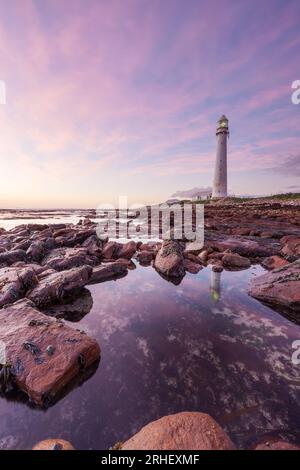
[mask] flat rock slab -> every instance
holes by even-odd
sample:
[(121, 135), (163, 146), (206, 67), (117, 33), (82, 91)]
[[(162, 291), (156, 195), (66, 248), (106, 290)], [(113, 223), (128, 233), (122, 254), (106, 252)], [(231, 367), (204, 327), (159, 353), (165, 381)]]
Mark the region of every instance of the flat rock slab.
[(41, 279), (38, 285), (27, 294), (27, 296), (37, 307), (50, 305), (60, 301), (68, 296), (73, 294), (80, 288), (84, 287), (88, 282), (92, 274), (92, 266), (81, 266), (83, 267), (74, 268), (69, 270), (53, 273)]
[(49, 317), (36, 310), (30, 300), (21, 300), (10, 306), (7, 306), (0, 310), (0, 340), (5, 343), (6, 362), (10, 365), (16, 387), (26, 393), (31, 401), (40, 406), (48, 406), (64, 388), (72, 380), (87, 368), (100, 359), (100, 349), (98, 343), (84, 333), (75, 330), (60, 321)]
[(96, 257), (89, 254), (87, 248), (58, 248), (51, 251), (42, 261), (42, 265), (56, 270), (61, 271), (85, 265), (89, 265), (93, 266), (99, 263), (99, 259)]
[(114, 261), (116, 262), (107, 263), (93, 268), (93, 272), (89, 282), (89, 284), (93, 284), (103, 282), (121, 277), (125, 276), (128, 272), (128, 265), (121, 261)]
[(257, 299), (273, 306), (284, 307), (296, 312), (300, 312), (300, 260), (296, 261), (251, 280), (249, 294)]
[(166, 416), (150, 423), (144, 427), (130, 439), (123, 444), (121, 450), (226, 450), (235, 449), (234, 445), (228, 436), (212, 417), (206, 414), (197, 412), (184, 412)]
[(25, 296), (27, 290), (33, 287), (37, 284), (38, 280), (36, 276), (35, 271), (31, 268), (25, 268), (10, 267), (6, 268), (0, 268), (0, 308), (7, 304), (13, 303), (21, 298)]

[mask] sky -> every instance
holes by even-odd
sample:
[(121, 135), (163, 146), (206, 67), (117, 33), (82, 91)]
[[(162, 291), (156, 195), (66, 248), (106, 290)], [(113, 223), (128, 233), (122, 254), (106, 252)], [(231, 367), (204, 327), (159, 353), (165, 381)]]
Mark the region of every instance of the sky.
[(14, 208), (95, 207), (99, 204), (116, 202), (119, 195), (127, 195), (129, 203), (147, 203), (164, 201), (174, 192), (212, 185), (216, 145), (216, 122), (224, 112), (229, 119), (228, 166), (229, 191), (233, 194), (267, 194), (300, 189), (300, 148), (299, 143), (300, 105), (291, 104), (292, 82), (300, 79), (300, 0), (0, 0), (0, 78), (6, 85), (6, 104), (0, 104), (0, 208)]

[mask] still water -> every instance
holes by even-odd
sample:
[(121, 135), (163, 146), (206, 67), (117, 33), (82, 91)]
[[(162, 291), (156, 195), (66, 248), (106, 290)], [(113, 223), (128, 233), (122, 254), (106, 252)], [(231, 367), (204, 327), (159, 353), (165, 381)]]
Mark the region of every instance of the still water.
[(164, 280), (151, 267), (143, 268), (139, 267), (123, 278), (89, 287), (92, 308), (74, 327), (84, 329), (98, 340), (102, 350), (102, 359), (93, 376), (75, 388), (48, 410), (44, 411), (31, 408), (25, 403), (0, 398), (0, 448), (30, 448), (39, 440), (51, 437), (59, 437), (70, 440), (77, 449), (105, 449), (117, 442), (125, 440), (147, 423), (164, 415), (181, 411), (200, 411), (209, 413), (226, 429), (235, 443), (241, 448), (251, 445), (262, 436), (279, 435), (289, 440), (300, 443), (300, 366), (292, 365), (293, 341), (300, 338), (300, 327), (247, 295), (247, 286), (250, 278), (261, 273), (263, 269), (256, 267), (240, 272), (212, 273), (208, 267), (195, 275), (187, 274), (180, 285), (176, 286)]

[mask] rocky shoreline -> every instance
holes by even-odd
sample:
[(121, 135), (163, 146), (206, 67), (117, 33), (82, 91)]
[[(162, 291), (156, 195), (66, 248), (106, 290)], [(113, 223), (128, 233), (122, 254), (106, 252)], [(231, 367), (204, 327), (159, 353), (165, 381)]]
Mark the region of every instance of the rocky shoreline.
[[(73, 380), (77, 379), (100, 360), (100, 347), (93, 338), (65, 324), (64, 319), (74, 315), (74, 322), (82, 307), (89, 312), (90, 294), (84, 286), (122, 278), (139, 263), (143, 267), (153, 267), (162, 278), (178, 285), (187, 273), (195, 274), (208, 266), (215, 272), (247, 269), (254, 264), (259, 264), (267, 270), (265, 274), (253, 279), (249, 287), (249, 294), (300, 323), (300, 204), (269, 202), (260, 204), (254, 202), (239, 204), (212, 204), (205, 207), (205, 235), (204, 246), (200, 247), (193, 243), (173, 239), (160, 242), (140, 242), (130, 241), (123, 243), (96, 236), (96, 223), (87, 217), (76, 224), (38, 224), (20, 225), (8, 231), (0, 228), (0, 340), (6, 347), (6, 363), (2, 365), (0, 372), (0, 383), (1, 393), (11, 393), (12, 389), (25, 393), (31, 402), (40, 407), (50, 406)], [(72, 303), (72, 311), (65, 307)]]

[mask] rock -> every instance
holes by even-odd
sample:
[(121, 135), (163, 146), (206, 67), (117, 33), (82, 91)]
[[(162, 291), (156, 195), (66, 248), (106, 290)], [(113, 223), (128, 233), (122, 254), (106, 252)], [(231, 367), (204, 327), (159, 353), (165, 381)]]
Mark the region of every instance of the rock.
[(261, 264), (262, 264), (263, 267), (269, 270), (271, 270), (279, 268), (289, 263), (288, 261), (276, 255), (270, 257), (268, 257), (263, 260)]
[(92, 235), (86, 239), (82, 244), (82, 247), (87, 249), (88, 253), (91, 254), (95, 255), (99, 257), (101, 256), (102, 252), (102, 243), (96, 235)]
[(55, 270), (60, 271), (66, 270), (75, 267), (86, 265), (94, 266), (99, 263), (99, 259), (95, 256), (90, 255), (87, 248), (58, 248), (51, 251), (42, 261), (42, 265)]
[(186, 271), (192, 274), (197, 274), (202, 268), (203, 267), (199, 264), (192, 261), (188, 259), (184, 259), (184, 267)]
[(107, 259), (113, 259), (114, 257), (114, 255), (116, 255), (119, 249), (119, 245), (118, 243), (114, 241), (109, 241), (111, 242), (108, 242), (104, 245), (102, 253), (102, 256)]
[(39, 282), (33, 269), (27, 268), (8, 267), (0, 269), (0, 308), (7, 304), (12, 303), (24, 297), (28, 289), (33, 287)]
[[(48, 317), (37, 310), (29, 300), (21, 300), (0, 310), (0, 340), (4, 342), (7, 361), (11, 366), (10, 370), (15, 386), (27, 394), (31, 401), (41, 406), (48, 406), (71, 381), (100, 358), (100, 348), (95, 340), (55, 319)], [(50, 346), (54, 349), (54, 353), (49, 355), (46, 350)]]
[(229, 250), (233, 253), (237, 253), (242, 256), (250, 258), (259, 257), (266, 257), (274, 255), (279, 253), (280, 249), (280, 244), (276, 242), (271, 241), (271, 242), (267, 239), (259, 239), (259, 242), (253, 240), (240, 237), (231, 237), (221, 236), (210, 238), (208, 233), (205, 243), (207, 249), (209, 247), (221, 252)]
[(250, 267), (251, 265), (251, 261), (247, 258), (241, 256), (236, 253), (226, 253), (222, 258), (222, 264), (225, 268), (234, 269), (246, 269)]
[(215, 272), (219, 273), (223, 271), (224, 269), (221, 261), (216, 261), (212, 266), (212, 271)]
[(300, 237), (291, 235), (293, 236), (286, 236), (284, 237), (280, 240), (283, 246), (281, 250), (281, 254), (286, 257), (289, 261), (294, 261), (300, 257)]
[(168, 277), (183, 277), (185, 273), (183, 252), (184, 250), (184, 244), (179, 241), (173, 240), (165, 240), (162, 244), (161, 248), (158, 252), (155, 261), (154, 265), (157, 271), (164, 275)]
[(37, 286), (27, 293), (27, 297), (38, 307), (43, 306), (50, 305), (57, 302), (66, 297), (75, 293), (79, 288), (83, 287), (88, 283), (93, 271), (91, 266), (86, 265), (81, 267), (73, 268), (69, 270), (54, 273), (47, 276), (40, 280), (39, 284)]
[(254, 450), (277, 450), (275, 451), (284, 450), (300, 450), (300, 447), (282, 440), (269, 440), (271, 441), (266, 441), (262, 443), (258, 444), (254, 447)]
[(118, 243), (114, 241), (112, 241), (105, 244), (102, 253), (103, 257), (107, 259), (113, 259), (122, 258), (131, 259), (134, 254), (136, 251), (136, 244), (134, 241), (130, 241), (124, 244)]
[(45, 243), (42, 241), (36, 241), (31, 243), (26, 253), (27, 257), (27, 259), (36, 262), (40, 262), (43, 257), (44, 257), (47, 250)]
[(15, 250), (7, 251), (3, 253), (0, 253), (0, 265), (10, 265), (16, 262), (20, 261), (24, 261), (26, 258), (26, 252), (23, 250), (18, 249), (20, 250)]
[(49, 439), (38, 442), (32, 449), (32, 450), (36, 451), (40, 451), (47, 450), (47, 451), (52, 450), (61, 450), (66, 451), (75, 450), (71, 443), (65, 440), (61, 439)]
[(208, 250), (203, 250), (198, 256), (200, 260), (202, 263), (206, 263), (208, 258), (209, 252)]
[(122, 450), (218, 450), (229, 450), (235, 448), (229, 437), (215, 421), (207, 414), (196, 412), (183, 412), (177, 414), (166, 416), (150, 423), (144, 427), (136, 434), (122, 445)]
[(250, 285), (249, 294), (257, 299), (273, 306), (277, 306), (284, 307), (296, 312), (300, 312), (300, 259), (294, 262), (252, 279)]
[(56, 318), (61, 318), (68, 321), (73, 322), (77, 322), (81, 320), (86, 315), (91, 311), (93, 304), (93, 300), (90, 290), (83, 288), (78, 291), (74, 297), (69, 298), (62, 300), (59, 304), (55, 304), (47, 307), (42, 310), (44, 314), (52, 316)]
[(145, 266), (149, 266), (151, 263), (151, 261), (155, 259), (156, 252), (148, 250), (142, 250), (144, 251), (140, 251), (137, 255), (137, 258), (141, 265)]
[(203, 248), (203, 243), (197, 242), (198, 241), (194, 241), (192, 242), (187, 242), (186, 244), (185, 251), (189, 253), (194, 253), (192, 254), (198, 255), (201, 251)]
[(136, 244), (134, 241), (130, 241), (122, 245), (121, 243), (121, 245), (118, 251), (117, 256), (119, 258), (131, 259), (137, 249)]
[(92, 276), (88, 284), (93, 284), (102, 282), (106, 281), (125, 276), (128, 271), (128, 266), (126, 262), (126, 264), (122, 261), (114, 261), (116, 262), (107, 263), (103, 265), (93, 268)]

